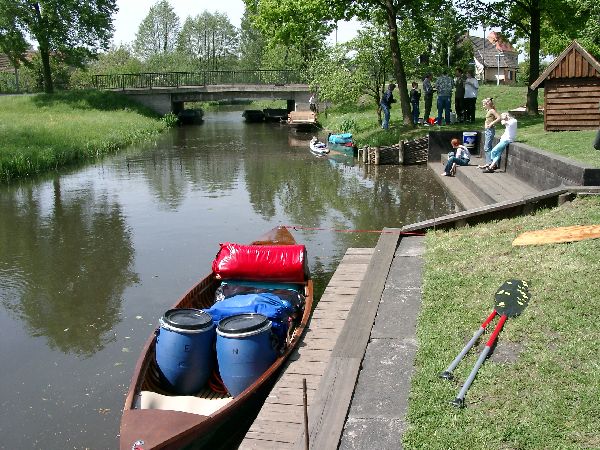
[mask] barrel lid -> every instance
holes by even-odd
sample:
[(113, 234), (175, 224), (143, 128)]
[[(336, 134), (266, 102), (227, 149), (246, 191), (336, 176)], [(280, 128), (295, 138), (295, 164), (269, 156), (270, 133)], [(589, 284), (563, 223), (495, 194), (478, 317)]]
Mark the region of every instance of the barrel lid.
[(213, 323), (212, 318), (210, 314), (200, 309), (186, 308), (177, 308), (166, 311), (162, 319), (162, 321), (167, 325), (171, 327), (186, 330), (198, 330), (211, 327)]
[(229, 333), (245, 333), (258, 330), (264, 327), (269, 323), (269, 319), (265, 315), (254, 313), (245, 313), (231, 316), (221, 320), (218, 326), (218, 331), (228, 334)]

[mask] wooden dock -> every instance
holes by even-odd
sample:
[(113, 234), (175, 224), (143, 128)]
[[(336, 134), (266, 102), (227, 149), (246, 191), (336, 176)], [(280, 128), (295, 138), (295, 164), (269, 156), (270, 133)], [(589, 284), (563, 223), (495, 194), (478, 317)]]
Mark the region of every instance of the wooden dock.
[(332, 353), (366, 273), (375, 249), (371, 248), (353, 248), (348, 249), (319, 301), (314, 311), (306, 333), (297, 350), (292, 354), (259, 414), (249, 430), (239, 449), (291, 449), (295, 447), (304, 430), (303, 379), (307, 382), (308, 402), (309, 410), (315, 399), (315, 394), (330, 361)]

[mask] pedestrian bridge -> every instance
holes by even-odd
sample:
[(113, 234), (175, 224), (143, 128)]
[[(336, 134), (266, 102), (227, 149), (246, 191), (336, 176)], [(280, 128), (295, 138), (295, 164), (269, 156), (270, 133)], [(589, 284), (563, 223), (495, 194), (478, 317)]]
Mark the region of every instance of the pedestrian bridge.
[(225, 100), (253, 100), (257, 99), (278, 100), (286, 100), (288, 111), (309, 109), (310, 88), (301, 78), (299, 72), (288, 70), (255, 70), (253, 71), (225, 71), (179, 72), (94, 75), (93, 82), (96, 89), (119, 91), (162, 115), (171, 112), (177, 113), (183, 109), (186, 102), (203, 102)]

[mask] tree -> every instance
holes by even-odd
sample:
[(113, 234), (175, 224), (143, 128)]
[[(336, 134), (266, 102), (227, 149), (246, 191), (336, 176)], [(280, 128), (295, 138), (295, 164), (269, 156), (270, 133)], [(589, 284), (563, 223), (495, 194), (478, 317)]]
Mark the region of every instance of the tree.
[(148, 14), (141, 23), (138, 29), (134, 42), (134, 49), (137, 54), (144, 59), (160, 53), (167, 53), (175, 50), (180, 28), (179, 18), (167, 0), (161, 0), (151, 7)]
[(188, 55), (202, 63), (204, 69), (213, 70), (218, 70), (233, 60), (237, 59), (239, 43), (238, 30), (230, 22), (226, 14), (218, 13), (211, 14), (206, 11), (194, 18), (188, 17), (185, 22), (178, 38), (178, 50)]
[[(44, 91), (51, 94), (54, 90), (50, 58), (51, 54), (71, 65), (80, 66), (95, 54), (98, 49), (108, 48), (113, 29), (112, 16), (117, 10), (116, 0), (44, 0), (35, 2), (26, 0), (0, 0), (0, 34), (7, 31), (6, 24), (13, 23), (16, 42), (22, 43), (27, 37), (37, 42), (43, 68)], [(24, 62), (24, 54), (18, 58)]]
[(532, 114), (538, 114), (538, 91), (530, 88), (539, 76), (540, 72), (540, 58), (543, 48), (554, 41), (553, 36), (558, 35), (563, 36), (567, 39), (574, 39), (582, 28), (587, 26), (590, 11), (595, 8), (596, 13), (595, 20), (598, 21), (598, 8), (597, 3), (584, 0), (573, 1), (569, 0), (498, 0), (491, 1), (485, 0), (458, 0), (459, 5), (466, 11), (467, 18), (473, 21), (501, 28), (503, 33), (510, 36), (515, 40), (522, 39), (528, 43), (530, 64), (527, 97), (527, 113)]
[(260, 31), (267, 42), (267, 47), (282, 45), (288, 48), (297, 50), (300, 54), (305, 65), (322, 49), (326, 38), (335, 29), (335, 22), (330, 3), (326, 0), (289, 0), (282, 2), (278, 0), (244, 0), (245, 4), (253, 25)]
[(365, 94), (369, 96), (377, 109), (379, 122), (381, 123), (381, 112), (379, 108), (381, 97), (381, 87), (385, 84), (393, 70), (391, 63), (389, 45), (383, 28), (368, 24), (364, 29), (360, 30), (355, 38), (344, 44), (337, 45), (321, 58), (316, 59), (311, 66), (311, 86), (318, 91), (320, 99), (340, 103), (357, 100), (359, 96)]
[(251, 16), (246, 8), (241, 21), (239, 43), (240, 58), (239, 65), (240, 69), (245, 70), (254, 70), (262, 68), (262, 61), (266, 46), (265, 41), (260, 30), (253, 26)]

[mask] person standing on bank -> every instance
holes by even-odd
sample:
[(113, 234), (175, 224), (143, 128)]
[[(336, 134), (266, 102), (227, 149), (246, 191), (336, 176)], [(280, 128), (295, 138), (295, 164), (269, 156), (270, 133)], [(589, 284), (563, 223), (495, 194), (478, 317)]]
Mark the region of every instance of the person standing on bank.
[(499, 143), (492, 149), (491, 154), (492, 162), (484, 168), (484, 173), (493, 173), (499, 166), (500, 158), (503, 152), (516, 137), (517, 127), (517, 120), (507, 112), (501, 114), (501, 123), (505, 126), (505, 130), (500, 139)]
[(310, 111), (317, 113), (316, 99), (316, 95), (315, 93), (311, 93), (311, 95), (309, 99), (309, 107)]
[(483, 100), (483, 107), (486, 111), (485, 118), (484, 141), (485, 165), (489, 165), (491, 162), (491, 152), (495, 135), (495, 125), (501, 121), (501, 117), (496, 110), (492, 97)]
[(380, 103), (380, 106), (384, 114), (384, 120), (383, 118), (382, 128), (387, 130), (389, 128), (390, 114), (391, 104), (397, 101), (393, 97), (393, 91), (396, 86), (393, 82), (388, 85), (388, 88), (384, 94), (382, 99)]
[(465, 113), (464, 101), (465, 89), (465, 77), (462, 68), (456, 68), (455, 75), (454, 83), (455, 87), (455, 111), (458, 122), (463, 122)]
[(477, 100), (478, 88), (479, 88), (478, 81), (474, 76), (473, 70), (468, 70), (467, 75), (465, 83), (464, 105), (466, 110), (465, 115), (465, 122), (474, 122), (475, 120), (476, 98)]
[(438, 125), (442, 125), (442, 113), (444, 113), (445, 123), (447, 125), (451, 123), (450, 118), (451, 99), (453, 86), (453, 80), (448, 75), (445, 69), (440, 76), (436, 80), (435, 86), (438, 94), (437, 101), (437, 106), (438, 110), (437, 121)]
[(424, 125), (428, 125), (428, 120), (430, 116), (432, 106), (433, 94), (434, 90), (431, 83), (432, 75), (431, 73), (427, 73), (423, 81), (424, 108), (424, 112), (423, 121)]
[(419, 116), (420, 112), (419, 107), (421, 93), (418, 89), (418, 82), (412, 82), (412, 88), (410, 92), (410, 99), (412, 110), (412, 117), (414, 125), (418, 125)]

